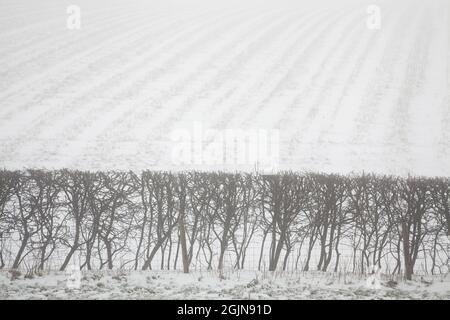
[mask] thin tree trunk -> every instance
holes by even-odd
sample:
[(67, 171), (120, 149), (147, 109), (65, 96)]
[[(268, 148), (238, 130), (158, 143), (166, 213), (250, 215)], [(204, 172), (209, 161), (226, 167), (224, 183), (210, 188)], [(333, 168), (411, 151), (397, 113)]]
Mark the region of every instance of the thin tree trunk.
[(184, 222), (184, 217), (180, 218), (180, 235), (181, 249), (183, 268), (183, 272), (185, 273), (189, 273), (189, 261), (187, 249), (186, 234), (186, 232)]

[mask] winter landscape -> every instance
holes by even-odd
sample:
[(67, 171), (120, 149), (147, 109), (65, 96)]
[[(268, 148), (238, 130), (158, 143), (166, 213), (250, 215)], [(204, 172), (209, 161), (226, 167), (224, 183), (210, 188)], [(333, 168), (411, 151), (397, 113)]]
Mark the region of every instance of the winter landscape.
[(247, 1), (163, 0), (1, 0), (0, 5), (0, 299), (450, 299), (450, 2), (446, 0), (251, 0)]
[(342, 275), (310, 272), (306, 273), (290, 273), (264, 274), (260, 272), (238, 271), (230, 271), (222, 280), (216, 272), (195, 272), (188, 274), (172, 271), (156, 271), (152, 272), (132, 271), (114, 271), (112, 272), (83, 272), (81, 277), (82, 285), (78, 288), (71, 289), (67, 287), (67, 273), (61, 272), (46, 273), (31, 279), (19, 279), (10, 282), (8, 274), (0, 272), (0, 287), (2, 294), (1, 299), (159, 299), (186, 299), (199, 300), (220, 299), (252, 300), (281, 299), (353, 299), (414, 300), (450, 299), (449, 287), (450, 283), (449, 277), (431, 277), (426, 280), (400, 281), (396, 287), (392, 287), (387, 284), (389, 280), (382, 280), (382, 286), (378, 289), (367, 288), (366, 277), (354, 275)]

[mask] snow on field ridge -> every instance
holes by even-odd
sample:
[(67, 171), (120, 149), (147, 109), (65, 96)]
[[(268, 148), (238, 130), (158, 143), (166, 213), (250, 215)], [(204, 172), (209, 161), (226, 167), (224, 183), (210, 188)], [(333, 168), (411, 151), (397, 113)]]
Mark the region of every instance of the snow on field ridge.
[[(172, 161), (170, 132), (198, 121), (214, 129), (241, 128), (279, 129), (280, 133), (280, 169), (311, 170), (338, 172), (361, 171), (383, 173), (450, 176), (450, 2), (446, 0), (423, 0), (263, 1), (188, 1), (75, 1), (81, 8), (81, 30), (70, 30), (66, 28), (67, 8), (73, 1), (40, 0), (2, 0), (0, 4), (0, 167), (12, 169), (20, 168), (139, 169), (161, 168), (180, 170)], [(367, 7), (373, 4), (379, 6), (382, 18), (380, 30), (367, 29)]]

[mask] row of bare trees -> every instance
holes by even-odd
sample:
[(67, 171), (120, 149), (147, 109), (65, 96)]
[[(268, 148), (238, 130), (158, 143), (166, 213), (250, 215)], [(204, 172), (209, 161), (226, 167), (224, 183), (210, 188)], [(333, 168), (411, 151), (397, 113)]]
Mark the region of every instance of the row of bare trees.
[(241, 269), (246, 266), (250, 248), (258, 247), (258, 256), (251, 255), (261, 270), (268, 260), (268, 270), (286, 269), (290, 266), (304, 270), (338, 271), (346, 264), (354, 272), (364, 272), (371, 265), (382, 267), (392, 273), (404, 273), (407, 279), (411, 279), (418, 261), (426, 272), (434, 274), (449, 272), (450, 200), (450, 180), (443, 178), (406, 178), (370, 175), (346, 176), (327, 174), (303, 174), (286, 172), (275, 175), (186, 172), (180, 173), (145, 171), (140, 173), (126, 172), (86, 172), (65, 170), (53, 171), (28, 170), (28, 171), (0, 171), (0, 268), (32, 267), (37, 269), (54, 268), (65, 269), (77, 259), (80, 267), (88, 270), (108, 268), (152, 269), (157, 263), (161, 269), (175, 269), (180, 266), (188, 273), (193, 264), (221, 270), (225, 267), (227, 257), (232, 257), (228, 266)]

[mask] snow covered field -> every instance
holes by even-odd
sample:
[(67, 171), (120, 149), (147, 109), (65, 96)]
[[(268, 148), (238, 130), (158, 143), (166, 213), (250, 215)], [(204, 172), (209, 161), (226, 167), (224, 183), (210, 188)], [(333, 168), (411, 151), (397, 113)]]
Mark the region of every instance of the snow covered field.
[[(243, 128), (278, 129), (280, 133), (280, 168), (340, 172), (359, 171), (384, 173), (450, 176), (450, 2), (446, 0), (400, 0), (206, 1), (172, 1), (2, 0), (0, 4), (0, 167), (21, 168), (142, 169), (160, 168), (181, 169), (172, 163), (170, 133), (180, 128), (190, 128), (195, 121), (214, 129)], [(77, 4), (81, 10), (81, 30), (69, 30), (66, 26), (67, 6)], [(380, 30), (367, 28), (368, 5), (377, 5), (381, 11)]]
[(388, 286), (389, 279), (381, 277), (380, 287), (376, 289), (367, 286), (366, 277), (362, 276), (314, 272), (300, 273), (270, 273), (243, 271), (235, 271), (225, 272), (221, 279), (217, 272), (195, 272), (186, 275), (180, 272), (168, 271), (135, 271), (83, 272), (80, 289), (72, 289), (67, 287), (68, 273), (46, 273), (41, 276), (35, 276), (31, 279), (24, 279), (23, 274), (17, 279), (11, 281), (11, 275), (6, 271), (0, 271), (0, 299), (207, 299), (363, 299), (450, 299), (450, 278), (442, 276), (437, 277), (404, 282), (400, 280), (394, 288)]
[[(38, 169), (126, 170), (165, 169), (228, 170), (243, 169), (236, 166), (174, 163), (172, 134), (178, 130), (192, 130), (197, 125), (222, 132), (229, 130), (278, 130), (280, 137), (278, 169), (335, 173), (364, 172), (401, 175), (450, 176), (450, 0), (444, 0), (207, 0), (0, 0), (0, 169)], [(387, 285), (390, 279), (382, 277), (379, 290), (367, 288), (365, 276), (324, 273), (264, 273), (252, 271), (227, 271), (221, 279), (217, 272), (194, 271), (187, 275), (174, 271), (137, 271), (83, 272), (80, 290), (67, 288), (68, 273), (49, 272), (26, 279), (22, 273), (16, 280), (7, 270), (0, 270), (0, 299), (354, 299), (450, 299), (450, 277), (439, 276)], [(70, 4), (81, 8), (81, 29), (67, 28)], [(369, 28), (373, 6), (380, 9), (380, 28)]]

